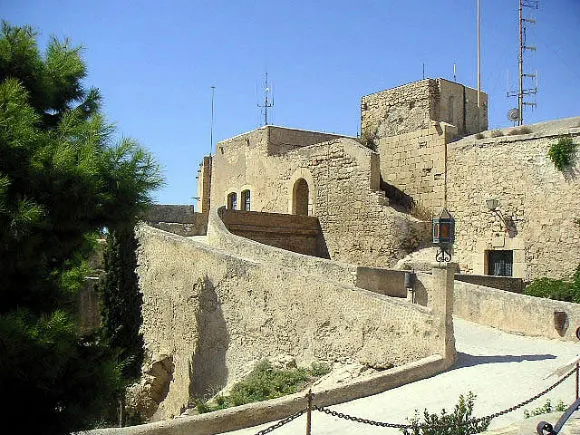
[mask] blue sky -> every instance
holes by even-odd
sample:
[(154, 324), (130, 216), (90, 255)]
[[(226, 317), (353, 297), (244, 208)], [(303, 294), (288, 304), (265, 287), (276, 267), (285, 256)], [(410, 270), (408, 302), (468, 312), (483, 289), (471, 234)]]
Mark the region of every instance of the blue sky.
[[(476, 0), (424, 0), (406, 1), (384, 0), (279, 0), (213, 0), (137, 1), (109, 0), (0, 0), (0, 15), (12, 24), (29, 24), (38, 30), (42, 47), (50, 36), (69, 37), (73, 43), (82, 45), (89, 70), (87, 85), (98, 87), (104, 98), (104, 111), (108, 119), (116, 124), (119, 135), (134, 137), (154, 154), (163, 168), (167, 185), (155, 193), (156, 202), (191, 205), (196, 194), (196, 171), (201, 158), (210, 152), (211, 86), (215, 86), (214, 142), (261, 126), (259, 104), (263, 98), (263, 79), (267, 68), (273, 87), (275, 105), (270, 114), (272, 124), (353, 135), (358, 134), (360, 96), (421, 79), (424, 63), (426, 77), (453, 79), (453, 63), (457, 65), (457, 81), (476, 88)], [(525, 123), (580, 115), (580, 0), (541, 0), (539, 10), (533, 12), (538, 24), (529, 28), (528, 43), (538, 48), (527, 60), (528, 71), (539, 71), (538, 108), (525, 112)], [(482, 0), (482, 89), (490, 95), (490, 128), (510, 126), (506, 112), (517, 105), (516, 98), (506, 98), (508, 69), (514, 91), (516, 87), (518, 43), (518, 0)]]

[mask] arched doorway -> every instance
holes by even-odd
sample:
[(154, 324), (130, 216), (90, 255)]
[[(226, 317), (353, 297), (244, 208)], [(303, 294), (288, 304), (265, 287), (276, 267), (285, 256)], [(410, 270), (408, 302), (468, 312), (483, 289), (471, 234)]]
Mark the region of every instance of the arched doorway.
[(309, 197), (309, 189), (308, 184), (304, 178), (300, 178), (294, 183), (293, 194), (293, 206), (292, 208), (293, 214), (306, 216), (308, 215)]

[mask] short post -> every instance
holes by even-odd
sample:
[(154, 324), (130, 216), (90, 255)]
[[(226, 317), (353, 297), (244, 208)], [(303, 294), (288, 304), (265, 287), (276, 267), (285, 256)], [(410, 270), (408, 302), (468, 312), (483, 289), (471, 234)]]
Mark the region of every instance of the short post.
[(576, 361), (576, 400), (578, 400), (579, 392), (579, 378), (580, 374), (578, 371), (578, 361)]
[(313, 396), (312, 391), (310, 388), (309, 391), (307, 395), (307, 406), (306, 431), (306, 435), (311, 435), (311, 422), (312, 404), (312, 400)]

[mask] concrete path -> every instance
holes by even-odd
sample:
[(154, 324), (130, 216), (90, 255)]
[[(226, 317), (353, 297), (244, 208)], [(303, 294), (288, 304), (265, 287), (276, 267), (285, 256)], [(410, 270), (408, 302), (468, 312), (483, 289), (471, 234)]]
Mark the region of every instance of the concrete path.
[[(471, 391), (477, 395), (474, 413), (477, 417), (490, 414), (510, 407), (535, 395), (556, 381), (555, 377), (545, 378), (553, 371), (580, 353), (580, 343), (565, 342), (507, 334), (498, 330), (455, 319), (454, 323), (458, 361), (451, 370), (440, 375), (376, 395), (331, 407), (335, 411), (370, 419), (398, 423), (407, 423), (407, 418), (413, 416), (415, 409), (439, 413), (442, 408), (452, 410), (460, 394), (466, 394)], [(400, 434), (399, 430), (381, 428), (355, 423), (314, 412), (312, 420), (312, 433), (317, 435), (330, 434)], [(524, 418), (524, 409), (531, 410), (545, 404), (547, 397), (554, 404), (561, 400), (568, 405), (575, 400), (575, 379), (571, 377), (562, 384), (540, 399), (523, 408), (497, 418), (492, 422), (490, 429), (509, 425)], [(275, 431), (275, 435), (305, 434), (305, 417), (303, 416)], [(252, 428), (232, 432), (228, 434), (245, 435), (254, 434), (274, 423), (269, 423)]]

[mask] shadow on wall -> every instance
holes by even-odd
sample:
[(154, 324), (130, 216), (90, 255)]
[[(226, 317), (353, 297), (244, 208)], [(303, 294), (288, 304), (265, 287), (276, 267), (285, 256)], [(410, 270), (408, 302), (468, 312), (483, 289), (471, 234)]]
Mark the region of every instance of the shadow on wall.
[(324, 236), (324, 233), (320, 225), (320, 222), (318, 222), (318, 234), (316, 244), (317, 242), (316, 252), (317, 250), (317, 257), (323, 258), (326, 259), (330, 259), (330, 255), (328, 249)]
[(200, 308), (196, 316), (197, 328), (200, 337), (194, 352), (190, 369), (190, 377), (192, 381), (190, 385), (190, 397), (200, 398), (212, 394), (226, 386), (228, 371), (226, 364), (226, 354), (229, 344), (229, 336), (220, 301), (215, 288), (211, 281), (206, 277), (199, 280), (194, 286), (194, 293), (199, 295)]
[(429, 301), (428, 298), (428, 292), (426, 288), (423, 283), (419, 280), (417, 279), (415, 282), (415, 289), (414, 302), (418, 304), (419, 305), (427, 307)]

